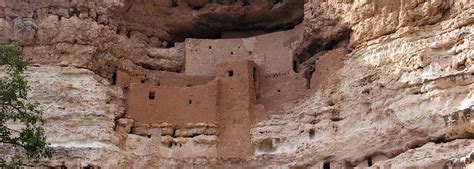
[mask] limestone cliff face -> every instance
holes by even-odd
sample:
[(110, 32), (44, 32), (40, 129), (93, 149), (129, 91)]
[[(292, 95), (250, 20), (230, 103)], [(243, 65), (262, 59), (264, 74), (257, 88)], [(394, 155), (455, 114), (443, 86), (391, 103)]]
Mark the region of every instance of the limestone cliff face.
[[(99, 166), (104, 168), (181, 167), (308, 167), (353, 167), (376, 166), (397, 168), (416, 167), (439, 168), (443, 166), (472, 166), (474, 146), (474, 44), (474, 3), (469, 0), (424, 0), (412, 1), (374, 0), (370, 1), (354, 0), (325, 1), (321, 0), (297, 1), (288, 0), (263, 2), (241, 1), (180, 1), (176, 4), (169, 0), (147, 5), (142, 1), (127, 1), (75, 2), (64, 4), (17, 2), (0, 4), (0, 44), (16, 42), (23, 47), (23, 55), (31, 64), (27, 77), (31, 85), (31, 98), (42, 104), (48, 122), (45, 127), (48, 139), (57, 150), (55, 158), (37, 163), (46, 166), (66, 166), (70, 167)], [(316, 79), (322, 65), (329, 65), (327, 71), (332, 80), (316, 90), (308, 91), (308, 96), (285, 108), (286, 112), (259, 123), (251, 129), (252, 143), (257, 149), (249, 161), (226, 159), (200, 158), (174, 159), (163, 156), (164, 150), (155, 149), (164, 141), (128, 133), (122, 130), (130, 130), (130, 122), (122, 118), (125, 110), (123, 91), (111, 85), (111, 78), (118, 68), (134, 75), (143, 75), (156, 80), (161, 71), (183, 72), (184, 48), (182, 43), (172, 44), (186, 37), (203, 38), (216, 38), (223, 31), (270, 30), (290, 28), (302, 20), (304, 25), (303, 39), (294, 50), (298, 71)], [(340, 63), (334, 64), (328, 60), (340, 50), (346, 47), (347, 54), (340, 56)], [(214, 138), (194, 138), (196, 143), (213, 142)], [(202, 151), (202, 146), (196, 145), (196, 151)]]

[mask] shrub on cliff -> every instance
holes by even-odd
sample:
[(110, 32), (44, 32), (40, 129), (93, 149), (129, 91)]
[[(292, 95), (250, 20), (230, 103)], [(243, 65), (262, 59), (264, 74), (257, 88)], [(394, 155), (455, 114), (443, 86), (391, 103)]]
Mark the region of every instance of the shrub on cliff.
[[(0, 62), (2, 74), (7, 75), (3, 77), (0, 76), (0, 146), (4, 148), (2, 152), (0, 148), (0, 168), (6, 167), (5, 159), (5, 147), (24, 150), (29, 158), (37, 159), (51, 156), (51, 151), (45, 139), (43, 126), (44, 120), (42, 117), (42, 112), (38, 107), (38, 103), (33, 103), (28, 100), (27, 95), (29, 87), (23, 76), (27, 63), (22, 59), (20, 47), (13, 45), (8, 45), (4, 46), (0, 46)], [(19, 129), (13, 129), (6, 123), (12, 123), (16, 126), (23, 126)]]

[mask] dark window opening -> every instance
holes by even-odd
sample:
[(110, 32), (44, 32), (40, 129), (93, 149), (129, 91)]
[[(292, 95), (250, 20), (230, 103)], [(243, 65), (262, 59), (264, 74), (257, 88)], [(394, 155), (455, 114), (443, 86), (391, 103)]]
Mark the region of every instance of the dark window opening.
[(145, 79), (143, 79), (139, 81), (142, 83), (145, 83)]
[(212, 49), (212, 46), (209, 46), (209, 49)]
[(196, 11), (201, 9), (203, 7), (201, 6), (192, 6), (191, 8), (192, 10), (196, 10)]
[(272, 0), (273, 4), (277, 4), (283, 1), (281, 0)]
[(249, 0), (242, 0), (243, 4), (243, 6), (249, 6), (250, 4)]
[(232, 55), (235, 53), (231, 52), (229, 53)]
[(257, 88), (257, 70), (254, 66), (253, 68), (253, 80), (255, 88)]
[(112, 85), (116, 85), (117, 74), (115, 73), (114, 72), (111, 78), (111, 81)]
[(172, 7), (177, 7), (178, 6), (177, 1), (178, 0), (171, 0), (172, 4)]
[(84, 167), (82, 168), (84, 169), (93, 169), (93, 167), (89, 165)]
[(324, 162), (323, 167), (323, 169), (330, 169), (330, 163), (328, 162)]
[(155, 92), (149, 92), (149, 97), (148, 95), (149, 99), (150, 100), (154, 100), (155, 98)]
[(192, 100), (188, 100), (188, 104), (192, 104)]
[(293, 68), (294, 72), (297, 72), (297, 61), (295, 60), (293, 60)]
[(281, 90), (277, 90), (277, 92), (281, 92)]
[(233, 77), (234, 73), (232, 70), (230, 71), (228, 71), (228, 75), (229, 77)]
[(310, 78), (306, 80), (306, 88), (307, 90), (311, 89), (311, 78)]
[(252, 51), (248, 51), (248, 54), (251, 55), (252, 55)]
[(315, 130), (314, 129), (310, 129), (309, 132), (309, 136), (311, 140), (313, 138), (315, 134)]
[(373, 165), (372, 157), (369, 157), (367, 158), (368, 164), (369, 167)]
[(147, 138), (151, 138), (151, 135), (147, 135)]

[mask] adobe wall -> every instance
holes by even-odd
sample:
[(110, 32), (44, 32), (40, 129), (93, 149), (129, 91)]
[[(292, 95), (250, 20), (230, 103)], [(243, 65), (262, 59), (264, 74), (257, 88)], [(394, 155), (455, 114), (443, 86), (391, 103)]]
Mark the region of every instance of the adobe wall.
[(338, 48), (327, 53), (319, 57), (315, 62), (315, 71), (312, 76), (311, 81), (311, 90), (319, 90), (324, 89), (335, 88), (339, 83), (339, 78), (338, 71), (344, 66), (344, 62), (343, 62), (345, 57), (348, 52), (348, 50), (344, 48)]
[(215, 66), (222, 63), (248, 59), (254, 61), (262, 71), (265, 74), (284, 72), (291, 70), (293, 65), (292, 60), (293, 55), (290, 49), (291, 45), (301, 39), (303, 27), (299, 25), (290, 31), (278, 32), (248, 38), (228, 39), (186, 39), (185, 44), (186, 59), (185, 72), (186, 75), (197, 76), (214, 76), (216, 72)]
[(120, 87), (123, 88), (130, 86), (131, 83), (141, 83), (142, 79), (142, 78), (136, 76), (132, 76), (127, 73), (121, 71), (117, 71), (115, 75), (115, 84)]
[[(219, 97), (218, 101), (219, 123), (219, 128), (221, 132), (219, 138), (220, 140), (217, 146), (218, 153), (221, 157), (232, 158), (248, 158), (253, 154), (254, 149), (251, 143), (250, 128), (254, 123), (253, 119), (258, 115), (253, 115), (256, 99), (255, 89), (258, 82), (253, 79), (257, 77), (259, 72), (257, 65), (252, 62), (247, 60), (248, 61), (230, 62), (217, 65), (217, 77), (219, 82), (218, 91)], [(264, 111), (260, 111), (259, 113), (264, 113)]]
[(187, 87), (200, 85), (204, 85), (215, 79), (215, 77), (213, 76), (189, 76), (182, 73), (166, 72), (161, 72), (160, 76), (159, 74), (160, 84), (162, 86), (174, 86), (179, 87), (177, 86), (183, 87)]
[[(169, 123), (179, 128), (185, 128), (187, 124), (206, 123), (217, 124), (219, 134), (216, 148), (217, 156), (227, 158), (249, 158), (254, 152), (254, 148), (251, 142), (250, 129), (255, 123), (268, 119), (268, 112), (278, 113), (287, 104), (293, 104), (295, 100), (303, 97), (306, 91), (306, 79), (294, 73), (292, 69), (282, 73), (265, 74), (254, 61), (238, 58), (234, 60), (215, 65), (215, 76), (194, 76), (183, 74), (167, 72), (163, 72), (159, 75), (160, 85), (147, 82), (140, 78), (131, 76), (122, 72), (117, 72), (116, 84), (124, 87), (126, 94), (127, 111), (126, 115), (133, 119), (138, 123), (146, 124)], [(179, 152), (174, 150), (170, 149), (171, 152)]]
[(126, 115), (141, 123), (157, 123), (166, 122), (175, 125), (184, 127), (189, 123), (217, 123), (217, 112), (216, 108), (217, 98), (217, 83), (214, 81), (206, 85), (191, 87), (180, 87), (158, 86), (148, 83), (132, 83), (126, 90), (126, 100), (127, 106)]
[(264, 105), (266, 111), (274, 111), (271, 113), (280, 113), (284, 106), (294, 104), (294, 101), (300, 99), (304, 96), (307, 91), (306, 87), (307, 79), (303, 78), (300, 74), (293, 73), (293, 71), (287, 71), (289, 72), (262, 75), (260, 82), (260, 86), (258, 103)]
[(251, 61), (245, 60), (244, 61), (232, 62), (225, 63), (217, 65), (217, 77), (219, 81), (219, 85), (218, 89), (219, 97), (218, 104), (220, 108), (224, 107), (228, 110), (243, 109), (248, 109), (251, 103), (256, 103), (255, 88), (257, 81), (254, 81), (253, 77), (254, 71), (258, 72), (258, 66)]

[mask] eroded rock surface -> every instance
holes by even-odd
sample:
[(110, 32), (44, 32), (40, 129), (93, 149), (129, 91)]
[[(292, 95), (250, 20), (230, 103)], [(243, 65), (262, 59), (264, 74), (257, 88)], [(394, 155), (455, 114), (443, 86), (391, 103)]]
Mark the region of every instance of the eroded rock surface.
[[(438, 0), (402, 1), (380, 0), (367, 1), (351, 0), (327, 1), (312, 0), (305, 2), (284, 0), (246, 3), (251, 1), (176, 1), (165, 1), (149, 4), (138, 1), (107, 1), (75, 4), (69, 6), (47, 4), (31, 6), (26, 3), (0, 4), (0, 44), (15, 42), (23, 46), (24, 57), (31, 63), (27, 76), (32, 88), (31, 99), (41, 102), (47, 120), (46, 131), (49, 140), (58, 151), (53, 159), (42, 161), (39, 165), (72, 167), (99, 166), (104, 168), (183, 167), (301, 167), (305, 168), (329, 166), (333, 168), (374, 166), (398, 168), (417, 167), (435, 168), (456, 166), (467, 167), (472, 166), (474, 127), (474, 49), (474, 17), (473, 2), (468, 0)], [(250, 132), (255, 150), (251, 160), (210, 158), (186, 158), (186, 153), (172, 147), (186, 147), (204, 155), (207, 150), (215, 148), (217, 131), (212, 127), (195, 126), (177, 131), (165, 124), (157, 126), (137, 126), (132, 119), (124, 119), (124, 96), (118, 88), (112, 86), (109, 80), (117, 69), (156, 80), (161, 70), (183, 72), (184, 61), (184, 44), (172, 43), (187, 37), (216, 37), (223, 31), (278, 29), (295, 26), (301, 16), (305, 19), (303, 39), (294, 49), (296, 65), (295, 69), (316, 84), (316, 90), (308, 90), (308, 96), (286, 106), (285, 111), (253, 126)], [(167, 158), (177, 154), (183, 159)], [(297, 13), (304, 8), (304, 17)]]

